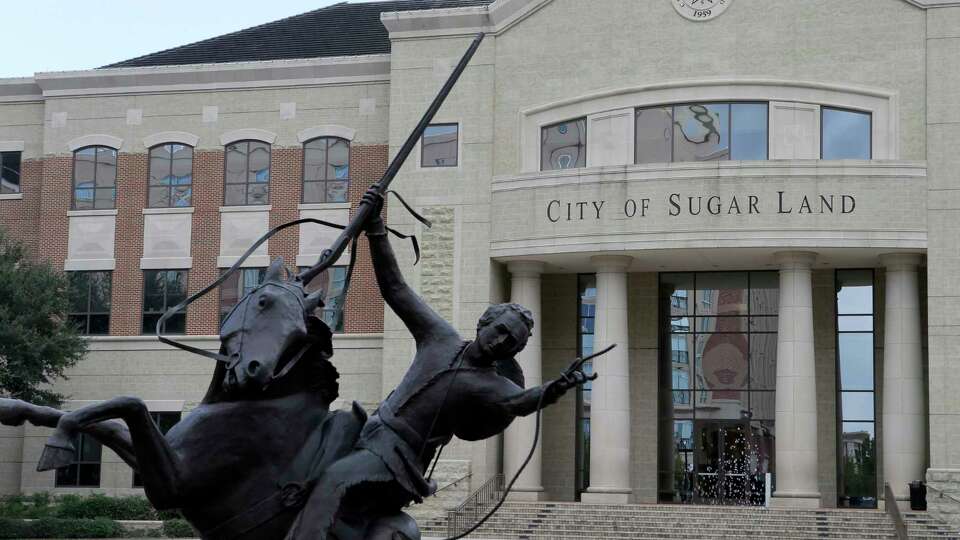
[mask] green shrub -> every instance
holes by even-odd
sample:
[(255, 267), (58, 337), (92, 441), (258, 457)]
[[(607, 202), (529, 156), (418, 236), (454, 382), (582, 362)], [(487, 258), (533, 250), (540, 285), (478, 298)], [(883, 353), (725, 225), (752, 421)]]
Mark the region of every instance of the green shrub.
[(0, 518), (11, 518), (34, 519), (45, 517), (52, 517), (54, 513), (51, 503), (53, 502), (49, 493), (42, 492), (27, 496), (17, 495), (0, 497)]
[(163, 526), (163, 533), (166, 538), (193, 538), (199, 536), (199, 535), (185, 519), (172, 519), (164, 521)]
[(42, 518), (32, 521), (27, 521), (11, 519), (0, 519), (0, 538), (8, 539), (19, 538), (119, 538), (125, 536), (125, 531), (121, 525), (112, 520), (102, 518), (94, 519), (76, 519)]
[(87, 495), (89, 496), (67, 495), (59, 498), (56, 513), (56, 517), (65, 518), (83, 519), (106, 518), (117, 520), (158, 520), (156, 512), (145, 498), (140, 496), (112, 497), (100, 494)]

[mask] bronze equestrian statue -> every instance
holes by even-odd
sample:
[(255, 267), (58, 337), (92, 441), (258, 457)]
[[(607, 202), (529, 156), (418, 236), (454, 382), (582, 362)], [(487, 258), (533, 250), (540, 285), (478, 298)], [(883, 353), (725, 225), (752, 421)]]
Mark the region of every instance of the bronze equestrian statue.
[[(524, 391), (523, 375), (513, 356), (523, 348), (534, 326), (530, 312), (514, 303), (491, 306), (480, 319), (475, 340), (466, 342), (403, 281), (380, 216), (384, 192), (483, 39), (477, 38), (379, 182), (366, 192), (354, 219), (316, 265), (297, 276), (287, 277), (282, 259), (274, 260), (260, 285), (244, 297), (225, 318), (220, 331), (221, 348), (217, 353), (201, 350), (158, 335), (163, 342), (218, 361), (203, 402), (164, 435), (154, 423), (142, 399), (123, 396), (68, 412), (9, 399), (0, 399), (0, 423), (7, 425), (31, 424), (54, 428), (37, 468), (43, 471), (71, 464), (77, 455), (73, 443), (78, 433), (86, 433), (113, 450), (141, 476), (147, 498), (157, 509), (178, 509), (205, 539), (254, 540), (282, 539), (415, 540), (421, 537), (415, 522), (401, 509), (433, 494), (437, 487), (426, 472), (431, 460), (453, 436), (477, 441), (501, 433), (515, 417), (531, 414), (556, 401), (566, 391), (596, 377), (583, 374), (577, 361), (556, 381)], [(329, 411), (329, 406), (338, 396), (337, 371), (328, 359), (333, 355), (331, 331), (314, 313), (323, 303), (318, 293), (308, 294), (304, 285), (336, 260), (361, 231), (367, 232), (378, 284), (384, 299), (410, 330), (418, 345), (413, 364), (399, 385), (370, 417), (356, 402), (351, 410)], [(279, 226), (260, 239), (221, 278), (167, 312), (158, 323), (221, 284), (260, 245), (282, 228), (316, 220), (304, 219)]]

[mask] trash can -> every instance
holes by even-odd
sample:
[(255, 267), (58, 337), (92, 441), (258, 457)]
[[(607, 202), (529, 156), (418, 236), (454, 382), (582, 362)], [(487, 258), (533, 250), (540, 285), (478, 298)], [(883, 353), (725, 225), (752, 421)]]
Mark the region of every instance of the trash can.
[(910, 507), (912, 511), (926, 511), (927, 507), (926, 498), (926, 487), (924, 482), (920, 481), (913, 481), (909, 483)]

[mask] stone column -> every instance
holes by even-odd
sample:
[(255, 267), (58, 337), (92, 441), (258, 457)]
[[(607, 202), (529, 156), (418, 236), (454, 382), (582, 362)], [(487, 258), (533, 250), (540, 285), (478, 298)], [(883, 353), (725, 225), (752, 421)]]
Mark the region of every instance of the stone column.
[(631, 438), (629, 376), (629, 346), (627, 270), (633, 258), (624, 256), (596, 256), (591, 259), (597, 273), (597, 288), (594, 350), (598, 351), (612, 344), (618, 345), (614, 350), (593, 360), (594, 371), (600, 375), (592, 384), (590, 443), (590, 485), (581, 498), (583, 502), (600, 503), (628, 503), (631, 493)]
[[(536, 261), (515, 261), (508, 264), (508, 270), (511, 275), (511, 302), (522, 305), (532, 312), (534, 320), (534, 327), (526, 346), (516, 357), (523, 371), (526, 389), (542, 384), (542, 358), (541, 275), (544, 270), (544, 264)], [(520, 467), (528, 454), (533, 442), (535, 431), (535, 415), (528, 415), (514, 420), (504, 433), (504, 474), (508, 482)], [(530, 462), (515, 484), (511, 496), (514, 500), (539, 500), (544, 492), (542, 485), (541, 439)]]
[(908, 482), (925, 479), (927, 424), (924, 402), (924, 394), (921, 317), (919, 304), (918, 267), (922, 258), (915, 254), (889, 254), (881, 256), (881, 262), (886, 269), (883, 370), (882, 404), (883, 438), (882, 444), (884, 481), (890, 484), (897, 499), (905, 499), (909, 497)]
[(776, 490), (773, 494), (773, 503), (778, 506), (818, 507), (820, 502), (818, 479), (818, 436), (812, 293), (812, 267), (817, 254), (806, 252), (782, 252), (776, 254), (780, 283), (776, 379), (775, 446)]

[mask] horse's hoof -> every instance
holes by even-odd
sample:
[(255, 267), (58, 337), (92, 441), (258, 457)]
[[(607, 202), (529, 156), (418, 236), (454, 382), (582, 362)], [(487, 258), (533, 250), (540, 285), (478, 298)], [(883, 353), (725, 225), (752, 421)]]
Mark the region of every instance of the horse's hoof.
[(41, 472), (68, 466), (76, 461), (76, 450), (72, 442), (72, 437), (69, 437), (58, 429), (49, 438), (44, 448), (38, 464), (37, 471)]

